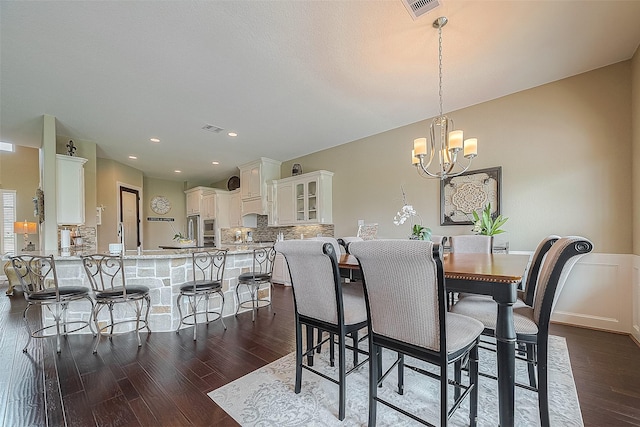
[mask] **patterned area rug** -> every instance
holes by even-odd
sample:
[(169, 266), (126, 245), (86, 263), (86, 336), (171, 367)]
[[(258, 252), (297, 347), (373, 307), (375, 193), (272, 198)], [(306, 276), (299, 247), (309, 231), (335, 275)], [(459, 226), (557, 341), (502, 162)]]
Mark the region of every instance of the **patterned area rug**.
[[(368, 418), (368, 363), (347, 377), (346, 419), (342, 423), (337, 419), (338, 409), (338, 386), (309, 371), (303, 370), (301, 394), (294, 394), (295, 368), (295, 352), (284, 357), (235, 381), (209, 393), (210, 397), (242, 426), (276, 426), (283, 427), (306, 426), (366, 426)], [(583, 426), (582, 418), (570, 364), (565, 338), (550, 336), (549, 389), (552, 426)], [(439, 421), (439, 382), (405, 368), (405, 393), (401, 396), (395, 392), (397, 384), (395, 370), (386, 378), (379, 395), (399, 406), (409, 410), (437, 425)], [(498, 426), (497, 405), (497, 382), (488, 378), (480, 377), (478, 412), (478, 426)], [(539, 426), (537, 393), (516, 387), (516, 426)], [(382, 404), (378, 404), (377, 424), (381, 426), (411, 426), (420, 424)], [(331, 368), (328, 363), (328, 353), (326, 345), (322, 354), (315, 357), (314, 366), (326, 374), (337, 377), (337, 367)], [(480, 349), (480, 371), (495, 373), (495, 354)], [(459, 426), (468, 425), (468, 398), (452, 417), (448, 425)], [(517, 361), (516, 366), (518, 382), (527, 383), (527, 370), (525, 362)], [(385, 352), (383, 356), (383, 366), (390, 366), (395, 357), (395, 353)], [(422, 367), (429, 366), (407, 357), (404, 363)]]

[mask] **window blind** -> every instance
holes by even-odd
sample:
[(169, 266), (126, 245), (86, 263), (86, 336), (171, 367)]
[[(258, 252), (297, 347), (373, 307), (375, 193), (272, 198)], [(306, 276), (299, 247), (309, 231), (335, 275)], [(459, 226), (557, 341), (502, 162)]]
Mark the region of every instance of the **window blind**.
[(2, 207), (0, 211), (2, 228), (2, 233), (0, 236), (1, 240), (0, 244), (2, 249), (2, 253), (16, 253), (16, 240), (13, 227), (13, 224), (16, 220), (16, 194), (15, 190), (0, 190), (1, 195)]

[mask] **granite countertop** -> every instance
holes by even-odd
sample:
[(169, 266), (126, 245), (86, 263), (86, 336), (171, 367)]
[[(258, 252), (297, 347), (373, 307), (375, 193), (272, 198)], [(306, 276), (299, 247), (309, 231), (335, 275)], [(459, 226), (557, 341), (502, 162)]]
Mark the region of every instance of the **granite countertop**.
[[(127, 250), (124, 255), (124, 259), (147, 259), (170, 258), (181, 258), (187, 256), (191, 256), (192, 252), (215, 248), (208, 247), (163, 249), (143, 250), (140, 254), (135, 250)], [(18, 255), (40, 255), (45, 256), (54, 255), (54, 260), (79, 260), (82, 255), (90, 255), (96, 252), (72, 251), (67, 252), (55, 251), (35, 251), (33, 252), (22, 252)], [(223, 244), (220, 249), (229, 249), (228, 254), (239, 254), (251, 252), (253, 249), (273, 245), (273, 243), (256, 243), (252, 244)], [(12, 254), (4, 254), (1, 259), (8, 260)]]

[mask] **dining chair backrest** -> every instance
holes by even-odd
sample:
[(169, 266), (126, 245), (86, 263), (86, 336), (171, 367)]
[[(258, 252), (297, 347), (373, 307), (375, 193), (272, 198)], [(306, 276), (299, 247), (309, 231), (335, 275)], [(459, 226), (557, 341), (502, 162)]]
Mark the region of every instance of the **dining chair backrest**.
[(348, 247), (351, 242), (356, 241), (362, 241), (364, 240), (360, 237), (354, 236), (347, 236), (349, 237), (344, 237), (337, 240), (340, 245), (343, 246), (344, 250), (345, 253), (349, 253)]
[(492, 253), (492, 249), (493, 237), (484, 235), (458, 235), (450, 237), (450, 242), (451, 252), (456, 253)]
[(538, 277), (533, 308), (533, 314), (534, 320), (540, 329), (547, 330), (551, 314), (558, 297), (569, 273), (580, 257), (592, 251), (594, 245), (589, 240), (583, 237), (575, 236), (569, 236), (558, 239), (549, 250), (544, 260)]
[(335, 237), (321, 236), (323, 237), (315, 237), (310, 240), (315, 240), (320, 241), (325, 243), (329, 243), (333, 246), (336, 256), (339, 257), (341, 252), (340, 249), (340, 245), (337, 239), (333, 238)]
[(528, 270), (523, 292), (523, 300), (527, 305), (532, 306), (534, 298), (536, 286), (541, 266), (546, 255), (551, 247), (561, 236), (551, 235), (542, 240), (538, 245), (533, 255), (531, 263)]
[(430, 239), (433, 243), (436, 243), (442, 247), (445, 245), (448, 239), (447, 236), (435, 235), (431, 234)]
[(81, 257), (83, 266), (92, 288), (94, 292), (110, 291), (116, 289), (122, 292), (123, 297), (126, 297), (125, 278), (123, 263), (121, 254), (116, 255), (96, 254), (91, 255), (86, 255)]
[(351, 253), (358, 259), (363, 273), (363, 280), (370, 319), (370, 327), (373, 333), (435, 351), (446, 348), (444, 329), (444, 317), (446, 313), (446, 303), (442, 263), (438, 253), (434, 253), (434, 242), (417, 240), (374, 240), (362, 242), (353, 242), (350, 246)]
[(300, 315), (330, 323), (335, 325), (344, 320), (342, 297), (340, 290), (340, 282), (337, 255), (332, 244), (316, 240), (307, 239), (303, 240), (288, 240), (276, 243), (275, 247), (277, 251), (283, 254), (287, 262), (290, 274), (294, 297), (296, 312)]
[(26, 255), (18, 255), (10, 258), (15, 273), (24, 291), (25, 298), (29, 299), (33, 294), (50, 289), (54, 289), (56, 293), (56, 300), (59, 300), (58, 281), (54, 258), (53, 255), (48, 256)]

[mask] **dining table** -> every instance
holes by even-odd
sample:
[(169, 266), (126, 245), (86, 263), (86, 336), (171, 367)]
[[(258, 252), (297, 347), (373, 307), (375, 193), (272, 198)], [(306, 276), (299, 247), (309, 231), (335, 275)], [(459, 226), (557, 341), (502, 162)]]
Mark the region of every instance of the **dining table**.
[[(513, 305), (516, 301), (518, 285), (521, 283), (529, 262), (530, 256), (525, 254), (444, 253), (442, 257), (446, 288), (447, 292), (461, 292), (491, 296), (497, 304), (497, 317), (495, 330), (498, 386), (499, 414), (499, 425), (503, 427), (514, 427), (515, 362), (516, 346), (516, 337), (513, 314)], [(344, 271), (360, 269), (358, 261), (352, 254), (341, 254), (338, 263), (340, 269)]]

